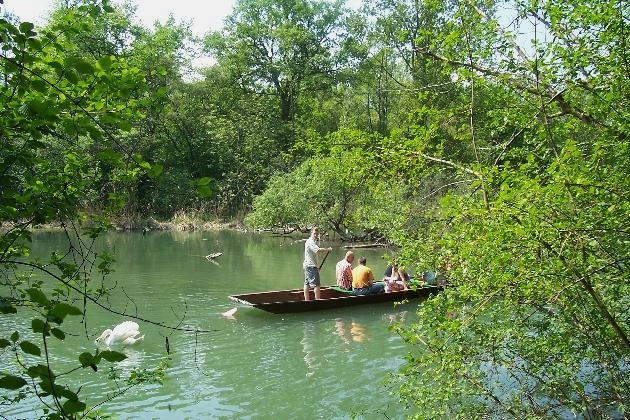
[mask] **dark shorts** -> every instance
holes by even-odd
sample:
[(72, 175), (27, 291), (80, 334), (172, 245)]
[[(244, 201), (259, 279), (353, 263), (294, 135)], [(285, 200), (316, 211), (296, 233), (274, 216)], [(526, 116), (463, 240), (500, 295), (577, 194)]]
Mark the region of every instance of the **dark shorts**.
[(304, 270), (305, 276), (304, 285), (308, 285), (310, 287), (320, 287), (320, 274), (318, 268), (314, 266), (307, 266)]

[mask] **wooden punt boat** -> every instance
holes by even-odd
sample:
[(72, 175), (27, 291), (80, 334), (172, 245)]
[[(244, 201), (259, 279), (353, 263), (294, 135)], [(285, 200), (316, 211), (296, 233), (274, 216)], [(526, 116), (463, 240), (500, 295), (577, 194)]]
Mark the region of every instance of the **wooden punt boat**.
[(442, 286), (425, 286), (413, 289), (384, 293), (373, 295), (355, 296), (350, 292), (334, 287), (321, 287), (321, 299), (305, 301), (302, 289), (292, 289), (233, 295), (228, 296), (231, 300), (276, 314), (302, 312), (336, 308), (348, 306), (386, 302), (395, 302), (427, 296), (442, 291)]

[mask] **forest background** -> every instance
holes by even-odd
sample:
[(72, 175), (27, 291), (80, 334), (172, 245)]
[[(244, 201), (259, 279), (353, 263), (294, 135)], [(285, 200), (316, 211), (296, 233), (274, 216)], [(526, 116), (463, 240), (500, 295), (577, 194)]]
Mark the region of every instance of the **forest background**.
[[(629, 172), (630, 5), (622, 0), (466, 1), (365, 0), (360, 10), (345, 9), (342, 1), (239, 0), (221, 30), (196, 39), (187, 24), (172, 19), (149, 28), (133, 23), (134, 7), (94, 1), (61, 1), (41, 28), (7, 15), (0, 23), (0, 102), (0, 219), (3, 223), (0, 247), (3, 286), (0, 307), (3, 316), (34, 309), (32, 330), (41, 335), (41, 344), (22, 340), (18, 331), (0, 339), (1, 349), (43, 358), (40, 363), (0, 374), (0, 386), (10, 392), (39, 389), (54, 415), (71, 416), (90, 411), (75, 393), (59, 385), (45, 356), (47, 339), (63, 339), (63, 318), (84, 313), (74, 299), (83, 295), (83, 305), (95, 304), (109, 291), (87, 288), (93, 270), (106, 275), (113, 258), (107, 254), (93, 255), (72, 245), (66, 254), (53, 253), (48, 263), (27, 260), (30, 227), (58, 222), (64, 229), (94, 237), (111, 228), (160, 228), (165, 221), (194, 229), (206, 223), (229, 222), (250, 228), (288, 232), (318, 225), (343, 240), (372, 239), (398, 246), (400, 263), (417, 269), (449, 267), (450, 288), (419, 307), (419, 323), (397, 329), (414, 347), (406, 368), (390, 378), (399, 384), (397, 397), (417, 406), (427, 417), (628, 417), (630, 400), (630, 278), (628, 271)], [(82, 368), (118, 359), (120, 352), (100, 352), (79, 357)], [(197, 45), (215, 64), (193, 72), (190, 65)], [(19, 401), (20, 393), (3, 397)]]

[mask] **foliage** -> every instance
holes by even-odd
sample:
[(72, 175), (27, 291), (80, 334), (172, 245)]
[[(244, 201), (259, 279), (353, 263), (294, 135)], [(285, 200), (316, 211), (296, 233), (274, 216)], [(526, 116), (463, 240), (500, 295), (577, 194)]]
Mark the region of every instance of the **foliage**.
[(245, 222), (249, 227), (263, 229), (280, 229), (284, 231), (304, 230), (313, 225), (325, 227), (338, 235), (342, 240), (378, 239), (395, 234), (398, 230), (406, 227), (416, 210), (414, 203), (409, 198), (410, 189), (396, 168), (388, 168), (386, 163), (377, 159), (375, 152), (381, 145), (383, 140), (380, 136), (367, 134), (359, 131), (338, 131), (314, 144), (307, 142), (298, 146), (306, 148), (315, 147), (308, 152), (317, 155), (307, 160), (292, 172), (273, 177), (263, 194), (255, 198), (252, 212), (246, 217)]
[(340, 58), (339, 54), (348, 51), (340, 46), (345, 40), (341, 20), (344, 10), (339, 2), (300, 0), (242, 0), (236, 3), (233, 13), (226, 19), (222, 31), (208, 34), (205, 40), (206, 49), (212, 54), (223, 68), (229, 69), (234, 82), (250, 94), (261, 95), (272, 95), (276, 101), (277, 109), (274, 113), (282, 122), (286, 134), (280, 137), (280, 150), (286, 151), (294, 144), (293, 124), (297, 116), (308, 111), (299, 109), (301, 98), (307, 98), (309, 93), (330, 92)]
[[(112, 258), (107, 252), (97, 253), (94, 249), (94, 239), (108, 228), (107, 216), (120, 209), (125, 197), (114, 190), (104, 196), (100, 213), (83, 213), (88, 198), (97, 196), (101, 182), (124, 183), (134, 180), (140, 173), (152, 175), (157, 172), (138, 155), (131, 154), (119, 141), (119, 130), (129, 130), (128, 120), (136, 117), (135, 99), (145, 90), (144, 75), (123, 58), (106, 54), (95, 57), (78, 54), (60, 34), (80, 34), (87, 18), (96, 18), (112, 10), (106, 1), (82, 3), (57, 16), (57, 20), (39, 35), (30, 22), (13, 23), (0, 19), (0, 67), (3, 71), (0, 86), (0, 140), (3, 146), (0, 152), (0, 219), (3, 224), (0, 236), (1, 316), (9, 318), (28, 312), (32, 318), (26, 330), (4, 331), (0, 340), (4, 358), (14, 358), (13, 369), (0, 373), (0, 385), (17, 403), (31, 393), (41, 400), (47, 418), (74, 418), (91, 412), (79, 394), (80, 388), (72, 389), (61, 382), (68, 374), (89, 368), (96, 371), (103, 361), (116, 362), (123, 360), (125, 355), (115, 351), (98, 351), (78, 355), (75, 368), (60, 373), (51, 362), (51, 342), (64, 340), (67, 334), (64, 323), (69, 317), (85, 316), (87, 304), (98, 304), (98, 299), (107, 292), (102, 285), (93, 282), (92, 275), (105, 276), (111, 269)], [(41, 261), (30, 256), (31, 225), (58, 223), (66, 230), (68, 242), (66, 250), (52, 252), (48, 260)], [(98, 149), (89, 148), (93, 141), (98, 141)]]
[[(473, 1), (450, 11), (459, 24), (436, 36), (435, 45), (422, 51), (428, 57), (450, 66), (470, 98), (459, 107), (471, 112), (450, 114), (448, 131), (418, 126), (407, 152), (416, 152), (436, 169), (456, 170), (472, 179), (466, 194), (452, 192), (441, 199), (439, 209), (430, 209), (425, 236), (406, 235), (402, 257), (422, 269), (453, 266), (448, 278), (452, 287), (418, 307), (419, 322), (398, 332), (416, 348), (400, 375), (393, 377), (402, 398), (417, 405), (422, 418), (460, 418), (481, 417), (504, 418), (616, 418), (628, 415), (630, 400), (630, 340), (628, 262), (628, 204), (627, 105), (629, 97), (626, 84), (618, 84), (627, 73), (624, 60), (628, 6), (609, 2), (597, 2), (586, 8), (579, 1), (519, 3), (519, 17), (532, 19), (556, 37), (553, 44), (535, 38), (534, 59), (527, 59), (523, 48), (514, 55), (514, 40)], [(434, 147), (447, 133), (459, 145), (468, 144), (467, 155)], [(421, 114), (439, 118), (440, 109), (427, 103)]]
[[(175, 83), (166, 103), (160, 110), (161, 117), (153, 121), (150, 146), (146, 150), (147, 155), (161, 162), (165, 170), (165, 178), (158, 183), (149, 181), (142, 182), (138, 190), (139, 207), (165, 218), (171, 217), (178, 210), (210, 209), (213, 216), (231, 217), (249, 207), (254, 196), (260, 193), (271, 174), (285, 166), (284, 156), (278, 152), (276, 135), (277, 120), (269, 117), (268, 109), (271, 105), (267, 98), (251, 98), (230, 84), (222, 67), (214, 66), (203, 70), (204, 79), (185, 83)], [(210, 194), (200, 198), (194, 189), (188, 188), (198, 178), (207, 178)]]
[(254, 228), (278, 228), (287, 231), (308, 229), (312, 225), (326, 226), (343, 236), (346, 236), (346, 230), (351, 228), (357, 223), (351, 218), (362, 194), (361, 189), (361, 173), (355, 169), (357, 164), (357, 156), (352, 153), (341, 151), (334, 156), (313, 158), (306, 161), (290, 173), (276, 176), (271, 179), (265, 192), (254, 199), (253, 210), (246, 218), (246, 224)]
[(252, 212), (246, 217), (245, 222), (248, 226), (255, 228), (278, 228), (285, 231), (300, 230), (307, 230), (310, 225), (328, 226), (337, 231), (343, 232), (343, 227), (351, 222), (345, 218), (356, 188), (357, 179), (344, 172), (344, 166), (342, 162), (333, 158), (308, 160), (291, 173), (273, 177), (270, 181), (267, 188), (263, 194), (255, 198)]

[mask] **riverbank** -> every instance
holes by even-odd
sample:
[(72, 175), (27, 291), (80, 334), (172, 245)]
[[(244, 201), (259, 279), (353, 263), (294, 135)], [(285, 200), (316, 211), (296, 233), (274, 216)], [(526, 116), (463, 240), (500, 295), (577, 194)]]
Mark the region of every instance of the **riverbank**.
[[(213, 220), (209, 221), (180, 214), (170, 220), (166, 221), (159, 221), (152, 217), (144, 218), (135, 218), (121, 217), (113, 218), (110, 222), (114, 231), (194, 231), (233, 230), (246, 231), (247, 229), (243, 223), (239, 220), (229, 221)], [(57, 221), (44, 224), (35, 224), (24, 226), (29, 230), (61, 230), (70, 225), (76, 225), (76, 222), (64, 221)], [(0, 231), (7, 231), (20, 226), (20, 223), (4, 222), (0, 222)]]
[(222, 230), (226, 229), (237, 230), (247, 230), (241, 221), (222, 221), (218, 220), (206, 221), (195, 218), (185, 217), (180, 216), (167, 221), (159, 221), (153, 218), (134, 220), (119, 220), (113, 221), (114, 229), (120, 231), (169, 231), (176, 230), (181, 231), (210, 230)]

